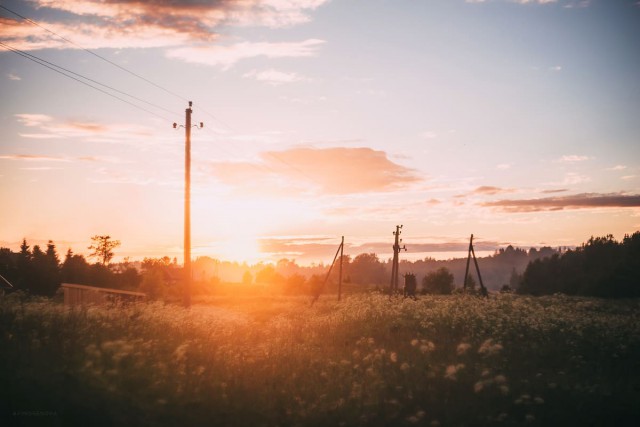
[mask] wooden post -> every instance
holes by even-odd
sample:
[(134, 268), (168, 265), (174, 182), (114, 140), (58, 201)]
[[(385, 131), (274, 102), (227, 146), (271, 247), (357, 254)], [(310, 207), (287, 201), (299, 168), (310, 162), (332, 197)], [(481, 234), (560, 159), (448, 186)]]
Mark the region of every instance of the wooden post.
[(344, 240), (344, 236), (342, 236), (340, 247), (340, 260), (339, 273), (338, 294), (338, 299), (340, 302), (341, 298), (341, 288), (342, 284), (343, 264), (343, 254)]
[(342, 248), (343, 244), (341, 243), (338, 248), (335, 255), (328, 272), (322, 285), (315, 294), (311, 304), (312, 305), (316, 302), (319, 297), (321, 292), (329, 278), (334, 265), (336, 260), (338, 256), (342, 251)]
[(467, 285), (468, 272), (469, 268), (472, 249), (473, 234), (471, 234), (470, 242), (469, 244), (468, 251), (468, 255), (467, 259), (465, 272), (463, 286), (463, 290), (466, 291)]

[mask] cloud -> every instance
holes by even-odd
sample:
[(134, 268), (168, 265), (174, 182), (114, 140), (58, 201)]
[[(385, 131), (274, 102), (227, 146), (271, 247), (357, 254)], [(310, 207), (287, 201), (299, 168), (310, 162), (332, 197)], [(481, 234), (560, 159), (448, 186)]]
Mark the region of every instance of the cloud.
[(558, 1), (556, 0), (509, 0), (515, 3), (522, 4), (548, 4), (555, 3)]
[(582, 162), (590, 159), (590, 157), (582, 155), (565, 155), (560, 158), (553, 161), (559, 163), (573, 163)]
[(14, 81), (18, 81), (22, 80), (20, 76), (17, 75), (12, 73), (8, 73), (7, 76), (8, 79)]
[(610, 168), (605, 169), (607, 170), (612, 171), (619, 171), (627, 169), (627, 166), (623, 165), (617, 165)]
[(492, 186), (481, 186), (477, 188), (472, 192), (473, 194), (492, 195), (506, 193), (514, 192), (515, 190), (513, 189), (503, 188)]
[[(26, 154), (15, 154), (11, 155), (4, 155), (0, 156), (0, 159), (6, 160), (10, 160), (44, 162), (69, 162), (73, 161), (92, 162), (102, 161), (111, 162), (117, 162), (113, 159), (107, 158), (100, 158), (92, 156), (72, 157), (49, 156)], [(37, 170), (50, 169), (52, 168), (39, 167), (35, 168), (24, 168), (22, 169)]]
[(73, 49), (86, 48), (90, 49), (109, 48), (145, 48), (177, 46), (190, 42), (193, 37), (189, 34), (182, 33), (173, 28), (162, 28), (151, 25), (139, 25), (135, 27), (124, 26), (120, 27), (108, 24), (89, 22), (60, 23), (39, 21), (42, 25), (53, 32), (73, 41), (76, 45), (68, 43), (44, 30), (36, 28), (29, 24), (11, 19), (0, 17), (0, 36), (4, 42), (14, 48), (26, 51), (45, 49)]
[(640, 207), (640, 195), (629, 195), (621, 193), (600, 194), (596, 193), (582, 193), (568, 196), (533, 199), (513, 200), (502, 200), (498, 201), (481, 203), (480, 205), (484, 207), (497, 208), (503, 211), (513, 213), (547, 211), (570, 210), (580, 209), (601, 208), (617, 208)]
[(214, 66), (219, 66), (226, 70), (239, 61), (245, 59), (263, 56), (269, 58), (298, 57), (306, 57), (315, 56), (319, 47), (326, 41), (317, 39), (309, 39), (299, 42), (243, 42), (230, 45), (206, 45), (183, 47), (170, 49), (165, 53), (168, 58), (184, 60), (186, 62)]
[(432, 131), (426, 131), (421, 133), (421, 138), (426, 139), (428, 140), (437, 138), (438, 137), (437, 133), (436, 133)]
[(330, 263), (330, 258), (335, 252), (337, 246), (335, 237), (277, 237), (273, 238), (265, 238), (257, 240), (261, 252), (274, 255), (280, 258), (284, 257), (293, 258), (299, 257), (317, 260), (320, 259), (325, 259)]
[[(117, 48), (178, 46), (193, 41), (210, 42), (218, 38), (217, 29), (221, 27), (238, 26), (264, 26), (272, 28), (281, 28), (310, 22), (310, 13), (330, 0), (213, 0), (209, 1), (195, 0), (157, 0), (151, 1), (129, 0), (33, 0), (32, 4), (37, 8), (46, 8), (59, 13), (48, 13), (49, 22), (39, 21), (43, 25), (57, 33), (72, 39), (81, 46), (88, 48), (110, 47)], [(6, 42), (24, 50), (48, 48), (77, 48), (31, 25), (8, 18), (1, 18), (0, 36)]]
[(508, 163), (501, 163), (503, 164), (498, 164), (496, 167), (497, 169), (504, 170), (510, 169), (512, 166), (512, 164)]
[(578, 0), (563, 6), (566, 8), (583, 8), (588, 7), (592, 4), (590, 0)]
[[(546, 4), (555, 3), (559, 0), (504, 0), (512, 3), (525, 4)], [(473, 3), (471, 4), (480, 3), (484, 3), (488, 1), (489, 0), (465, 0), (466, 3)]]
[(26, 127), (39, 129), (37, 133), (19, 133), (20, 137), (32, 139), (77, 138), (82, 138), (88, 141), (97, 142), (120, 142), (128, 140), (138, 140), (147, 138), (152, 134), (151, 130), (143, 126), (127, 124), (106, 124), (89, 120), (70, 119), (64, 120), (58, 119), (48, 115), (23, 113), (14, 115), (19, 123)]
[[(265, 238), (258, 240), (261, 252), (270, 254), (275, 258), (287, 258), (310, 259), (316, 260), (323, 259), (330, 262), (338, 244), (335, 236), (323, 237), (283, 237)], [(438, 242), (430, 243), (418, 242), (406, 243), (407, 249), (412, 253), (420, 253), (467, 252), (469, 244), (467, 240), (458, 242)], [(351, 242), (346, 241), (344, 250), (345, 255), (349, 255), (353, 258), (360, 254), (367, 253), (374, 253), (380, 255), (390, 254), (392, 245), (389, 241)], [(501, 246), (500, 242), (479, 240), (474, 242), (475, 251), (495, 251)]]
[(368, 148), (333, 147), (320, 149), (310, 148), (294, 148), (284, 151), (262, 153), (260, 162), (217, 163), (213, 165), (212, 171), (215, 177), (227, 185), (249, 191), (253, 189), (259, 192), (266, 191), (270, 193), (281, 191), (312, 194), (347, 194), (392, 191), (421, 180), (414, 171), (389, 160), (386, 153)]
[(15, 114), (14, 117), (16, 117), (19, 122), (26, 126), (31, 127), (38, 127), (50, 122), (54, 120), (51, 116), (40, 114)]
[(569, 190), (567, 189), (547, 189), (549, 190), (545, 190), (541, 191), (541, 193), (546, 194), (552, 194), (556, 193), (565, 192)]
[(585, 175), (584, 175), (577, 173), (572, 172), (568, 172), (567, 174), (566, 172), (564, 179), (560, 184), (561, 185), (575, 185), (583, 183), (590, 182), (591, 178)]
[(13, 155), (4, 155), (0, 156), (0, 159), (9, 160), (37, 161), (56, 162), (66, 162), (70, 161), (69, 159), (64, 157), (48, 156), (35, 155), (25, 154), (17, 154)]
[(290, 73), (280, 71), (273, 69), (271, 69), (260, 71), (254, 69), (244, 74), (242, 78), (249, 78), (268, 83), (272, 85), (279, 85), (287, 83), (291, 83), (303, 81), (307, 81), (311, 80), (292, 72)]

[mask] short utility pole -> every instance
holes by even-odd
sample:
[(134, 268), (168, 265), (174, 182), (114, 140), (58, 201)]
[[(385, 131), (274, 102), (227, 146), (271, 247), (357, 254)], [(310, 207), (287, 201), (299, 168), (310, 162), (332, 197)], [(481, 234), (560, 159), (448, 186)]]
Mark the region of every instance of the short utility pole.
[(463, 285), (463, 289), (466, 293), (467, 287), (467, 280), (469, 273), (469, 267), (471, 256), (473, 259), (481, 288), (481, 295), (484, 297), (488, 297), (488, 292), (485, 286), (484, 286), (479, 267), (475, 253), (473, 245), (473, 240), (474, 236), (471, 234), (468, 251), (468, 256), (467, 260)]
[[(191, 185), (190, 181), (191, 163), (191, 129), (192, 101), (189, 101), (189, 106), (185, 112), (185, 125), (178, 126), (177, 123), (173, 123), (173, 128), (184, 127), (185, 131), (185, 183), (184, 206), (184, 273), (183, 304), (188, 308), (191, 304), (191, 283), (192, 279), (191, 256), (191, 226), (190, 199)], [(200, 128), (204, 127), (201, 121), (199, 126), (196, 125), (192, 127)]]

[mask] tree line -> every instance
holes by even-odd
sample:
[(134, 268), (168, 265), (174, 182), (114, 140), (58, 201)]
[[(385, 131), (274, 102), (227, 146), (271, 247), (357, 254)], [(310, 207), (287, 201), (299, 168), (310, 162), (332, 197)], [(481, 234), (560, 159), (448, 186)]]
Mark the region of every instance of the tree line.
[[(484, 285), (490, 290), (513, 290), (523, 294), (541, 295), (557, 293), (606, 297), (627, 297), (640, 296), (640, 231), (618, 242), (611, 236), (592, 238), (586, 243), (575, 249), (532, 248), (528, 251), (510, 246), (497, 250), (493, 255), (478, 259)], [(154, 298), (179, 298), (182, 269), (175, 258), (146, 258), (141, 262), (124, 262), (112, 264), (113, 252), (121, 243), (108, 236), (93, 236), (89, 258), (96, 260), (92, 264), (83, 256), (69, 249), (63, 261), (59, 259), (55, 244), (51, 240), (44, 249), (35, 244), (32, 249), (24, 239), (19, 252), (14, 252), (7, 248), (0, 248), (0, 274), (17, 288), (38, 295), (53, 296), (61, 283), (73, 283), (127, 290), (139, 290)], [(329, 265), (299, 266), (294, 260), (282, 259), (274, 264), (261, 263), (250, 266), (245, 263), (220, 261), (207, 257), (200, 257), (193, 263), (194, 293), (214, 293), (224, 288), (227, 281), (247, 285), (228, 287), (227, 292), (250, 292), (261, 289), (267, 292), (291, 294), (313, 293), (322, 287)], [(447, 294), (460, 291), (464, 282), (465, 258), (445, 260), (426, 259), (415, 261), (400, 261), (399, 271), (401, 275), (410, 274), (418, 278), (422, 293)], [(354, 257), (343, 255), (343, 284), (348, 289), (384, 289), (389, 286), (391, 271), (391, 260), (382, 261), (375, 253), (363, 253)], [(469, 292), (476, 292), (478, 279), (471, 268), (467, 283)], [(337, 282), (338, 269), (334, 268), (324, 291), (333, 291)]]
[(30, 246), (24, 238), (18, 252), (14, 253), (8, 248), (0, 248), (0, 274), (17, 290), (22, 290), (34, 295), (53, 296), (62, 283), (88, 284), (96, 286), (130, 290), (136, 289), (142, 280), (136, 268), (129, 262), (121, 263), (114, 267), (110, 265), (114, 250), (121, 242), (112, 239), (108, 236), (94, 236), (88, 249), (92, 250), (90, 257), (97, 259), (96, 263), (89, 263), (85, 257), (69, 249), (61, 262), (54, 242), (49, 240), (44, 250), (38, 245)]
[(544, 295), (559, 293), (570, 295), (577, 295), (613, 298), (624, 297), (640, 297), (640, 230), (630, 235), (625, 235), (622, 241), (617, 242), (611, 234), (604, 237), (592, 237), (580, 247), (560, 254), (555, 254), (550, 257), (533, 261), (527, 267), (519, 284), (518, 292), (523, 294)]

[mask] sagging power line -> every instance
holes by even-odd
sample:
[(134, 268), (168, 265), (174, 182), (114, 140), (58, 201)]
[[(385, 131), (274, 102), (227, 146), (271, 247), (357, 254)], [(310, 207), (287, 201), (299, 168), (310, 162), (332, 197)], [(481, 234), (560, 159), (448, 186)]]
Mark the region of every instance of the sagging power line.
[[(155, 105), (131, 95), (96, 81), (95, 80), (74, 72), (38, 57), (11, 46), (1, 41), (0, 40), (0, 45), (6, 49), (38, 64), (69, 78), (85, 85), (93, 89), (103, 93), (140, 110), (146, 112), (164, 120), (171, 120), (166, 117), (120, 97), (87, 82), (88, 81), (95, 83), (114, 91), (154, 106), (156, 107)], [(74, 77), (74, 75), (79, 77), (81, 78)], [(80, 79), (82, 79), (88, 80), (86, 81)], [(159, 108), (165, 109), (161, 107), (157, 107)]]

